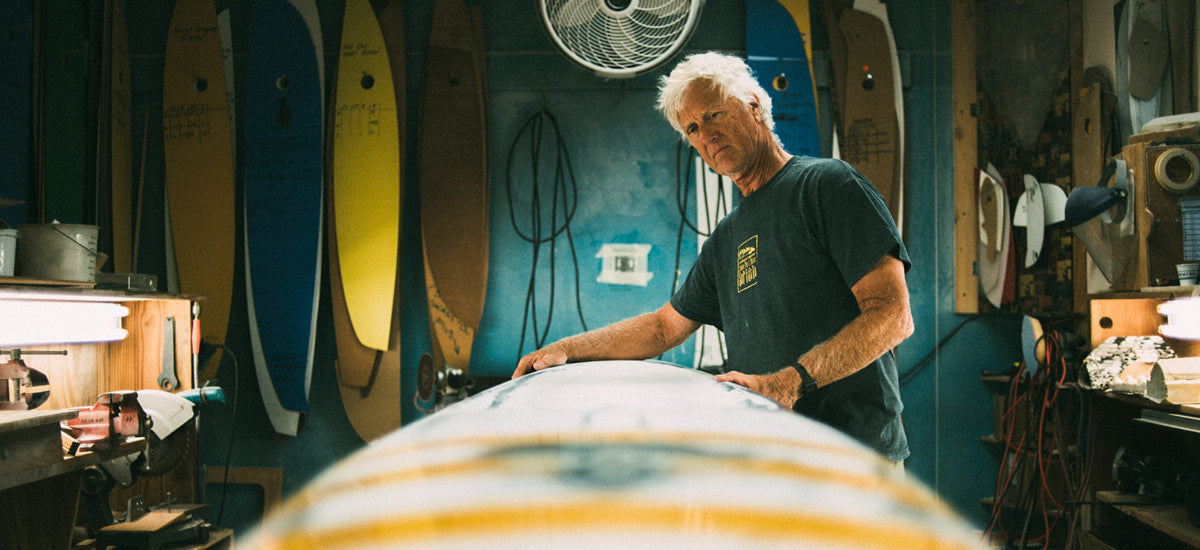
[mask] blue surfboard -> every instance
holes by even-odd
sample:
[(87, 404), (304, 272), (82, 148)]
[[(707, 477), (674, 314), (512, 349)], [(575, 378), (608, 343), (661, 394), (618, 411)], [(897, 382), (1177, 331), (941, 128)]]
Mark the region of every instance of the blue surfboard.
[(307, 412), (320, 278), (323, 205), (322, 102), (323, 85), (318, 62), (320, 38), (313, 36), (302, 12), (315, 17), (315, 10), (297, 9), (312, 0), (256, 0), (252, 6), (246, 78), (245, 141), (245, 242), (248, 306), (256, 367), (265, 406), (278, 433), (295, 434), (297, 416), (289, 412)]
[(797, 155), (820, 156), (820, 149), (816, 102), (811, 67), (807, 0), (746, 0), (746, 42), (747, 62), (772, 100), (776, 132), (788, 152)]
[[(28, 2), (5, 2), (0, 8), (0, 32), (0, 78), (5, 84), (0, 90), (0, 101), (6, 107), (0, 119), (0, 155), (7, 159), (26, 159), (30, 157), (30, 117), (32, 37), (32, 11)], [(5, 162), (0, 164), (0, 198), (18, 203), (11, 206), (0, 205), (0, 218), (10, 226), (15, 227), (27, 223), (25, 202), (27, 198), (30, 177), (29, 162)]]

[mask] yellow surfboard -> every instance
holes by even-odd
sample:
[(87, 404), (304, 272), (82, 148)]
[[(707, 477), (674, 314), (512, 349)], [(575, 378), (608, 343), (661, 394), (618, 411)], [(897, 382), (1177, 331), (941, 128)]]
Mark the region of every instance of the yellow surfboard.
[[(331, 303), (338, 356), (336, 364), (342, 401), (348, 419), (360, 437), (369, 442), (399, 427), (401, 423), (401, 384), (400, 333), (401, 277), (393, 276), (393, 298), (387, 301), (389, 316), (382, 326), (388, 332), (382, 341), (387, 344), (384, 350), (368, 347), (356, 337), (350, 314), (345, 281), (340, 266), (341, 245), (334, 230), (329, 235)], [(395, 169), (397, 176), (403, 173), (403, 157), (397, 153), (403, 149), (404, 103), (403, 88), (404, 61), (402, 8), (400, 0), (394, 0), (380, 13), (375, 33), (382, 33), (394, 83), (396, 140), (390, 152), (397, 154)], [(399, 239), (399, 205), (390, 214), (396, 215), (396, 243), (390, 252), (392, 260), (398, 265), (400, 254)], [(360, 30), (348, 26), (343, 31), (343, 41), (361, 39)], [(333, 208), (327, 212), (329, 227), (339, 227)], [(331, 200), (336, 200), (337, 194), (330, 186)], [(347, 16), (344, 22), (348, 25), (353, 21), (360, 23)], [(395, 198), (402, 192), (398, 181)], [(336, 182), (343, 176), (335, 174), (332, 179)], [(375, 24), (374, 15), (370, 14), (372, 20), (365, 22)], [(334, 104), (341, 104), (335, 96)]]
[[(172, 16), (166, 45), (164, 68), (163, 129), (166, 186), (170, 227), (180, 292), (204, 296), (201, 306), (202, 329), (205, 340), (215, 344), (224, 344), (231, 305), (235, 256), (235, 208), (233, 158), (226, 91), (217, 18), (213, 0), (178, 0)], [(201, 378), (210, 377), (219, 363), (219, 352)]]
[(382, 33), (368, 0), (348, 0), (346, 4), (336, 90), (333, 162), (334, 211), (342, 286), (350, 320), (358, 340), (365, 346), (382, 351), (388, 349), (396, 285), (400, 214), (400, 157), (398, 120), (392, 73)]
[(437, 0), (434, 7), (420, 128), (421, 217), (423, 250), (434, 364), (438, 368), (449, 366), (466, 371), (469, 366), (472, 343), (479, 326), (485, 299), (488, 257), (488, 179), (484, 97), (485, 82), (481, 20), (479, 9), (469, 10), (462, 0)]

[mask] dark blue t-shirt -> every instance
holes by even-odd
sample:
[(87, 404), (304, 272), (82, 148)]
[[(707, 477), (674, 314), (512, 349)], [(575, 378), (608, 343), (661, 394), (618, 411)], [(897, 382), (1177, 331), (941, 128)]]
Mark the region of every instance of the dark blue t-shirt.
[[(698, 260), (670, 303), (680, 314), (696, 322), (714, 325), (724, 332), (728, 348), (728, 369), (751, 374), (769, 374), (789, 365), (814, 346), (831, 338), (861, 312), (850, 288), (886, 254), (894, 254), (909, 268), (909, 256), (884, 201), (873, 185), (855, 169), (840, 160), (794, 156), (771, 180), (741, 201), (737, 208), (722, 220), (704, 244)], [(900, 415), (902, 410), (895, 359), (890, 351), (860, 371), (802, 397), (796, 411), (840, 429), (894, 461), (903, 460), (909, 453)]]

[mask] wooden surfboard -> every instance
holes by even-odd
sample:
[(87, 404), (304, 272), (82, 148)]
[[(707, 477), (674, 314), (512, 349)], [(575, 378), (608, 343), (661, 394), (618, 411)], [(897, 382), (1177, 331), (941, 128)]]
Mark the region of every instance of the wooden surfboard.
[(816, 548), (967, 550), (981, 547), (975, 528), (915, 477), (908, 476), (868, 448), (828, 426), (788, 411), (762, 396), (693, 369), (650, 361), (606, 361), (563, 365), (503, 383), (410, 424), (331, 466), (294, 494), (245, 537), (247, 548), (493, 548), (606, 550), (612, 548), (729, 549)]
[(111, 221), (112, 241), (111, 258), (114, 273), (132, 273), (133, 222), (132, 143), (131, 89), (128, 38), (125, 20), (125, 13), (121, 0), (112, 0), (109, 17), (111, 21), (110, 62), (110, 105)]
[(886, 9), (877, 2), (859, 0), (853, 9), (844, 9), (838, 16), (838, 29), (844, 48), (831, 48), (841, 69), (835, 72), (841, 118), (838, 136), (841, 157), (860, 171), (878, 188), (903, 235), (904, 194), (903, 111), (897, 56), (886, 17)]
[(775, 131), (787, 151), (797, 155), (820, 156), (817, 102), (811, 68), (811, 29), (808, 0), (747, 0), (746, 5), (746, 40), (747, 62), (772, 100), (772, 114), (775, 121)]
[[(341, 397), (348, 419), (360, 437), (369, 442), (401, 426), (401, 379), (400, 336), (401, 279), (398, 268), (393, 278), (392, 299), (387, 303), (391, 309), (386, 324), (388, 345), (384, 351), (365, 346), (356, 335), (351, 321), (339, 259), (341, 244), (335, 232), (330, 231), (329, 239), (331, 304), (338, 356), (336, 363)], [(399, 199), (402, 195), (404, 136), (404, 53), (402, 5), (399, 0), (393, 0), (379, 15), (375, 32), (382, 35), (391, 76), (395, 108), (396, 140), (390, 149), (380, 146), (378, 154), (396, 154), (395, 167), (397, 207), (392, 214), (400, 216)], [(357, 18), (345, 17), (343, 33), (343, 51), (354, 51), (353, 43), (371, 32), (361, 29), (367, 23), (376, 24), (374, 14), (358, 12)], [(396, 217), (396, 245), (389, 250), (379, 250), (379, 256), (390, 254), (398, 267), (400, 259), (399, 233), (400, 219)], [(330, 186), (330, 202), (334, 201), (341, 187), (335, 188), (339, 172), (334, 173), (335, 186)], [(337, 218), (330, 208), (329, 225), (337, 226)], [(341, 105), (341, 100), (335, 97), (334, 104)]]
[(333, 162), (334, 210), (343, 290), (354, 333), (363, 345), (378, 350), (388, 350), (395, 291), (400, 210), (400, 188), (397, 111), (392, 76), (381, 32), (368, 0), (351, 0), (346, 3), (336, 90), (335, 127)]
[[(204, 339), (214, 344), (224, 343), (230, 313), (235, 256), (235, 206), (233, 164), (226, 92), (216, 11), (212, 0), (180, 0), (175, 4), (166, 44), (164, 70), (163, 125), (166, 190), (174, 256), (180, 292), (203, 296), (201, 316)], [(218, 351), (206, 372), (214, 373), (221, 357)]]
[(485, 299), (488, 261), (488, 180), (483, 42), (480, 7), (468, 9), (462, 0), (437, 0), (435, 4), (421, 113), (419, 162), (423, 253), (434, 365), (439, 369), (444, 365), (468, 371), (473, 338), (478, 330)]
[(318, 68), (321, 36), (314, 36), (297, 6), (303, 5), (312, 18), (316, 16), (315, 4), (310, 0), (256, 0), (252, 7), (246, 76), (245, 155), (245, 263), (250, 334), (259, 386), (266, 409), (277, 434), (296, 435), (300, 413), (307, 413), (315, 340), (317, 311), (320, 286), (323, 188), (322, 142), (323, 86)]

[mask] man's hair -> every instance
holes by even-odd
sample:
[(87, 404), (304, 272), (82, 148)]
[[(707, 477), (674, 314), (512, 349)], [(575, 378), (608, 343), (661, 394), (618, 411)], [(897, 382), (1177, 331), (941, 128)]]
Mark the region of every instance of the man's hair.
[(746, 105), (755, 102), (759, 107), (759, 117), (773, 135), (772, 100), (754, 77), (752, 71), (741, 57), (714, 52), (690, 54), (668, 74), (661, 78), (659, 85), (659, 94), (657, 107), (674, 129), (686, 139), (686, 134), (677, 121), (683, 106), (683, 98), (689, 86), (694, 82), (710, 86), (725, 99), (736, 98)]

